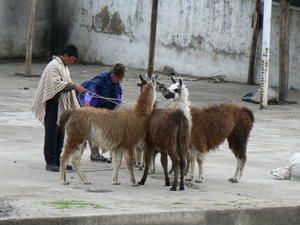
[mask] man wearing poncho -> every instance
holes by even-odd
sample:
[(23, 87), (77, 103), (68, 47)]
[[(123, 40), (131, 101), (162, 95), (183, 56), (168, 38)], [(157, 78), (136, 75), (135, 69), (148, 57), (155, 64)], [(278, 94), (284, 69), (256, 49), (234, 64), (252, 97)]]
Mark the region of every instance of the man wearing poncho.
[(59, 159), (62, 148), (64, 135), (57, 125), (61, 114), (65, 110), (79, 107), (74, 90), (80, 93), (84, 93), (85, 89), (80, 85), (72, 83), (68, 66), (76, 62), (78, 56), (77, 47), (70, 45), (65, 48), (60, 56), (54, 56), (52, 61), (47, 65), (42, 74), (33, 101), (32, 110), (37, 119), (43, 124), (45, 129), (44, 148), (44, 155), (46, 163), (46, 170), (55, 172), (59, 172)]

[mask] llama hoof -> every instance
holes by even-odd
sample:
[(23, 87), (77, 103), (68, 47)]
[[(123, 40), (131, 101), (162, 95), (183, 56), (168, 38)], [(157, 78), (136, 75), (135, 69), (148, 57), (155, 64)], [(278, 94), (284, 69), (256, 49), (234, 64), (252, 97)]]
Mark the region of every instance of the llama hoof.
[(138, 185), (144, 185), (146, 183), (142, 181), (140, 181), (139, 180)]
[(64, 181), (62, 184), (65, 185), (69, 185), (71, 183), (69, 182)]
[(137, 183), (135, 183), (130, 185), (133, 187), (139, 187), (139, 184)]
[(191, 177), (187, 177), (186, 179), (185, 177), (185, 181), (192, 181), (192, 178)]
[(235, 178), (230, 178), (228, 181), (232, 183), (238, 183), (238, 180)]
[(184, 190), (184, 186), (180, 186), (179, 190), (183, 191)]
[(89, 182), (84, 182), (85, 185), (91, 185), (93, 183)]
[(113, 182), (113, 185), (121, 185), (121, 183), (119, 182)]
[(196, 178), (195, 183), (203, 183), (203, 179), (197, 179)]
[(170, 191), (176, 191), (178, 189), (176, 187), (172, 187), (171, 186)]
[(170, 182), (166, 182), (165, 185), (166, 186), (170, 186), (171, 185)]

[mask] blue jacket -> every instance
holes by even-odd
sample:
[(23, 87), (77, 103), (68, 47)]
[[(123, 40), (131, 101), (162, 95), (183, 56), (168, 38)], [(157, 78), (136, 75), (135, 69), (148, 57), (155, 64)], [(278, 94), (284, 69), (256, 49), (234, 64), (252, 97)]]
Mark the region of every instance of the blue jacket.
[[(78, 99), (81, 106), (86, 106), (87, 104), (90, 106), (109, 109), (111, 110), (115, 108), (117, 104), (121, 104), (122, 93), (122, 89), (119, 83), (113, 83), (111, 79), (111, 73), (107, 72), (101, 72), (103, 73), (99, 74), (93, 78), (84, 82), (81, 85), (89, 91), (84, 94), (77, 94)], [(113, 98), (115, 99), (111, 101), (93, 96), (94, 95), (90, 92), (96, 93), (98, 95), (108, 98)]]

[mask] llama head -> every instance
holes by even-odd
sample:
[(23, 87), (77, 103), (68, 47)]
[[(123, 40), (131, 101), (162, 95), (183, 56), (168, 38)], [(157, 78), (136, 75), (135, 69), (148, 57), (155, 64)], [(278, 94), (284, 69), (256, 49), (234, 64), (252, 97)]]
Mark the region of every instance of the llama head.
[[(156, 91), (160, 93), (164, 96), (168, 96), (170, 94), (167, 87), (162, 83), (158, 81), (157, 80), (158, 75), (154, 75), (155, 77), (155, 86)], [(146, 82), (150, 80), (147, 74), (146, 73), (144, 77), (140, 74), (139, 73), (140, 83), (136, 83), (138, 84), (136, 85), (140, 87), (140, 91), (142, 91), (142, 88), (148, 83)]]
[(156, 100), (156, 77), (158, 76), (152, 75), (151, 77), (151, 81), (146, 74), (144, 77), (139, 74), (139, 77), (141, 81), (142, 82), (137, 85), (141, 87), (140, 94), (137, 100), (136, 109), (140, 114), (146, 115), (150, 115), (153, 109), (155, 100)]
[(136, 83), (138, 84), (136, 85), (140, 87), (140, 93), (144, 87), (147, 83), (147, 79), (148, 81), (149, 79), (147, 74), (144, 75), (144, 77), (140, 74), (138, 74), (140, 81), (140, 83)]
[(179, 101), (187, 101), (188, 97), (188, 91), (184, 84), (182, 79), (180, 78), (178, 79), (178, 83), (171, 75), (171, 79), (173, 83), (168, 89), (168, 94), (163, 96), (166, 97), (164, 98), (176, 100)]
[(147, 85), (150, 81), (155, 90), (157, 89), (157, 79), (158, 75), (152, 75), (151, 77), (151, 81), (149, 78), (147, 74), (146, 73), (143, 77), (140, 73), (139, 76), (141, 83), (137, 83), (137, 86), (141, 87), (140, 88), (140, 93), (146, 85)]

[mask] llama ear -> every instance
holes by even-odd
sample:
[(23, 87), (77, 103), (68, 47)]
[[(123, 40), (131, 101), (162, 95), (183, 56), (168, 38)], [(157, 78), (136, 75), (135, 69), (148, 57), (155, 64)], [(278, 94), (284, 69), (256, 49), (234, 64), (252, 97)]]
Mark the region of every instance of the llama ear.
[(171, 78), (171, 79), (174, 84), (176, 83), (176, 81), (172, 75)]
[(140, 79), (142, 83), (145, 82), (145, 81), (141, 74), (138, 74)]
[(155, 80), (157, 80), (158, 76), (158, 74), (155, 74), (157, 75), (153, 75), (155, 76)]
[(145, 82), (150, 81), (148, 74), (145, 74), (144, 77), (145, 77), (144, 80)]
[(152, 75), (151, 78), (152, 83), (155, 87), (156, 85), (156, 80), (157, 76), (156, 75)]
[(179, 78), (179, 80), (180, 88), (183, 84), (183, 82), (181, 78)]

